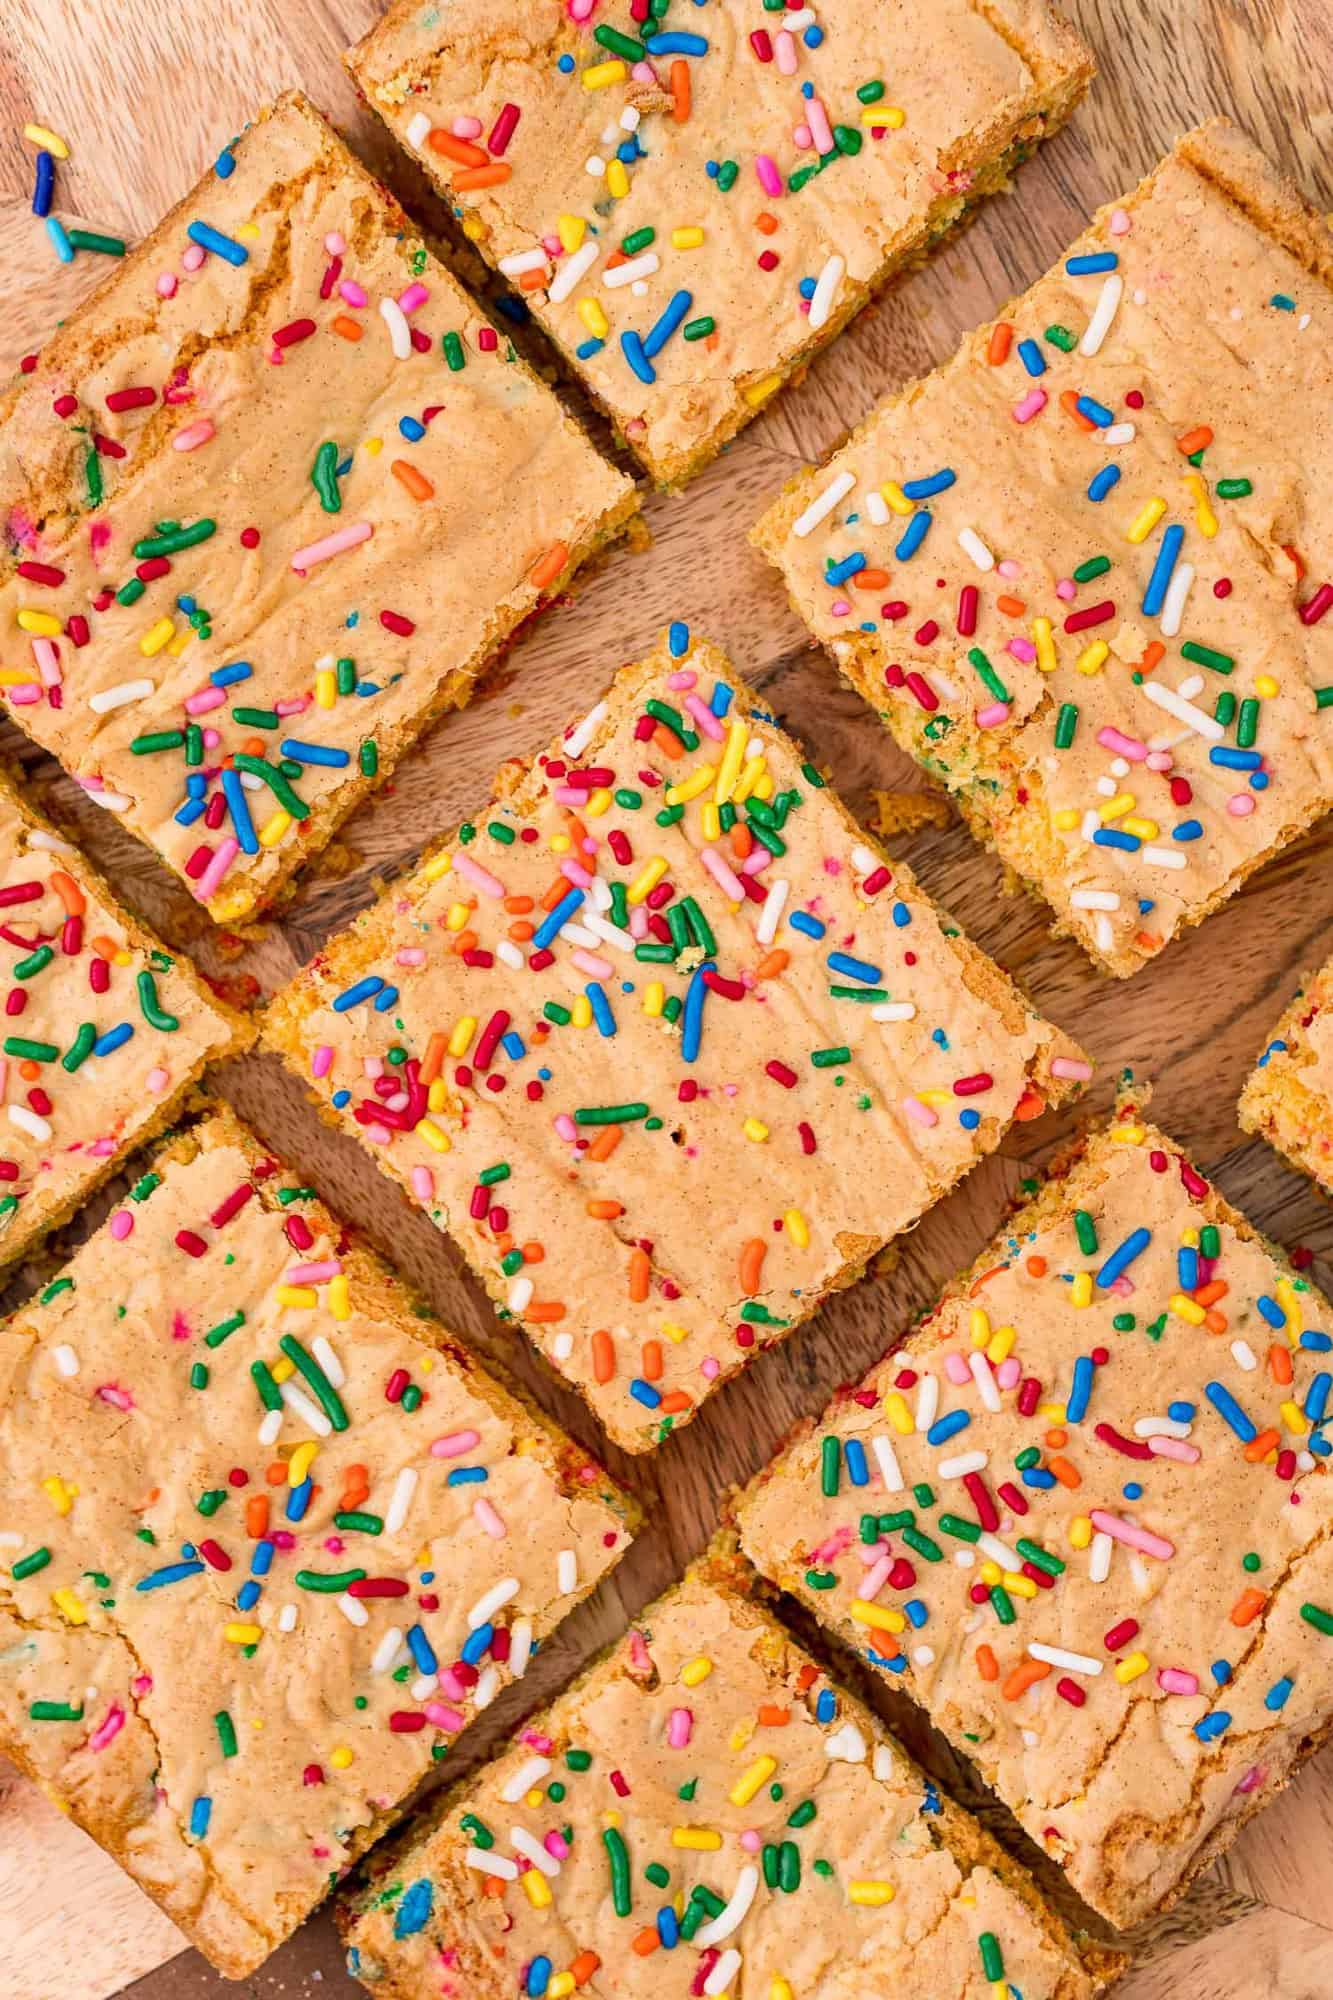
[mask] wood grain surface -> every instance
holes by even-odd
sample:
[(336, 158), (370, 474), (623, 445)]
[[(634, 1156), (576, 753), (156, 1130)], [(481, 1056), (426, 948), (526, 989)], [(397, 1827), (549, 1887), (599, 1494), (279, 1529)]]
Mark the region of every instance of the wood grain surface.
[[(1210, 112), (1230, 111), (1322, 205), (1333, 206), (1333, 22), (1325, 0), (1066, 0), (1102, 65), (1086, 107), (959, 239), (868, 314), (681, 499), (648, 501), (651, 548), (615, 556), (522, 640), (468, 711), (439, 725), (380, 796), (356, 815), (282, 919), (245, 938), (200, 934), (201, 919), (164, 870), (1, 724), (0, 755), (16, 756), (133, 903), (243, 997), (272, 991), (435, 833), (475, 804), (502, 756), (541, 743), (677, 614), (721, 643), (869, 820), (879, 793), (918, 795), (921, 830), (890, 842), (969, 929), (1099, 1061), (1098, 1104), (1123, 1067), (1155, 1081), (1154, 1112), (1255, 1220), (1283, 1243), (1313, 1247), (1326, 1288), (1333, 1279), (1333, 1208), (1234, 1121), (1239, 1087), (1301, 970), (1326, 956), (1333, 940), (1333, 820), (1125, 987), (1098, 977), (1075, 947), (1050, 941), (1039, 905), (1007, 893), (998, 868), (923, 792), (924, 780), (806, 642), (744, 530), (797, 464), (824, 454), (876, 399), (948, 355), (960, 334), (1045, 270), (1096, 204), (1130, 187), (1182, 130)], [(29, 210), (31, 155), (20, 126), (35, 117), (69, 136), (75, 153), (58, 182), (62, 217), (136, 238), (184, 191), (258, 104), (287, 84), (301, 83), (429, 230), (444, 226), (439, 205), (352, 91), (337, 58), (373, 21), (371, 0), (0, 0), (0, 266), (6, 273), (3, 366), (37, 344), (97, 275), (93, 258), (59, 268)], [(644, 1499), (649, 1525), (622, 1566), (449, 1761), (463, 1769), (665, 1586), (709, 1537), (721, 1493), (768, 1458), (789, 1423), (870, 1364), (990, 1234), (1019, 1179), (1069, 1125), (1019, 1126), (1007, 1146), (898, 1247), (886, 1270), (840, 1297), (784, 1347), (768, 1352), (655, 1459), (607, 1461)], [(1333, 1992), (1333, 1751), (1315, 1763), (1169, 1916), (1144, 1929), (1118, 2000), (1327, 2000)], [(0, 1993), (8, 2000), (215, 2000), (238, 1991), (209, 1970), (142, 1894), (38, 1793), (0, 1769)], [(598, 1448), (594, 1421), (498, 1323), (457, 1257), (351, 1142), (324, 1130), (276, 1065), (256, 1057), (219, 1074), (220, 1088), (258, 1129), (388, 1252), (449, 1323), (511, 1367), (567, 1426)], [(243, 1988), (254, 1997), (354, 1994), (325, 1911)], [(877, 1682), (872, 1700), (1017, 1852), (1026, 1848), (1013, 1823)], [(4, 1302), (26, 1296), (59, 1258), (58, 1242), (20, 1272)], [(105, 1195), (66, 1237), (65, 1248), (106, 1214)]]

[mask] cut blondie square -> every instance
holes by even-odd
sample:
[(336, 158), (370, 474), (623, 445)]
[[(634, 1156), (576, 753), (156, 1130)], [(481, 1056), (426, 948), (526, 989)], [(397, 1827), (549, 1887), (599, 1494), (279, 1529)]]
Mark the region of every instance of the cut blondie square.
[(1333, 234), (1236, 129), (1219, 120), (1187, 136), (1125, 203), (1104, 209), (1061, 265), (965, 343), (954, 360), (879, 407), (824, 468), (801, 473), (757, 526), (752, 539), (781, 568), (795, 609), (909, 753), (950, 789), (971, 825), (1109, 973), (1130, 976), (1333, 804), (1333, 513), (1324, 469), (1333, 439)]
[(704, 11), (616, 0), (593, 11), (554, 0), (398, 0), (346, 60), (369, 101), (437, 181), (473, 244), (515, 286), (651, 475), (665, 487), (681, 486), (827, 344), (883, 283), (919, 259), (1071, 113), (1093, 74), (1092, 55), (1045, 0), (936, 0), (925, 10), (886, 0), (824, 0), (818, 9), (747, 0), (719, 0)]
[(752, 1573), (716, 1547), (493, 1763), (450, 1793), (341, 1915), (351, 1969), (380, 2000), (503, 2000), (515, 1994), (658, 2000), (729, 1994), (837, 2000), (892, 1994), (896, 2000), (981, 2000), (1013, 1990), (1029, 2000), (1092, 2000), (1116, 1955), (1078, 1947), (1024, 1873), (976, 1823), (929, 1781), (869, 1710), (826, 1676), (754, 1597)]
[(210, 1063), (241, 1052), (253, 1039), (253, 1025), (214, 996), (185, 955), (169, 951), (119, 904), (101, 875), (23, 799), (16, 787), (0, 773), (0, 937), (8, 953), (4, 1035), (0, 1039), (0, 1092), (5, 1114), (0, 1147), (0, 1268), (22, 1257), (43, 1235), (69, 1218), (130, 1153), (171, 1122)]
[(502, 767), (493, 799), (318, 956), (268, 1010), (264, 1036), (310, 1084), (322, 1111), (348, 1129), (462, 1249), (503, 1315), (520, 1324), (627, 1450), (649, 1450), (760, 1349), (806, 1318), (1000, 1142), (1012, 1119), (1034, 1116), (1091, 1076), (1079, 1049), (1034, 1013), (1013, 985), (867, 837), (717, 650), (677, 624), (649, 658), (620, 672), (607, 697), (541, 756)]
[(474, 1714), (526, 1668), (532, 1649), (617, 1560), (627, 1541), (627, 1502), (583, 1453), (484, 1374), (377, 1261), (226, 1112), (217, 1114), (159, 1154), (108, 1224), (6, 1328), (0, 1350), (0, 1748), (58, 1798), (225, 1974), (243, 1978), (279, 1944), (377, 1835)]
[(267, 903), (437, 713), (465, 702), (486, 660), (635, 510), (633, 485), (605, 462), (412, 230), (406, 218), (302, 96), (289, 93), (221, 152), (214, 170), (63, 326), (0, 401), (0, 628), (7, 646), (0, 681), (15, 720), (168, 864), (219, 921), (240, 919)]
[(1328, 1734), (1333, 1716), (1333, 1515), (1328, 1464), (1333, 1311), (1130, 1104), (1122, 1101), (1114, 1124), (1090, 1139), (1014, 1217), (916, 1332), (794, 1440), (738, 1503), (741, 1544), (763, 1573), (800, 1598), (874, 1666), (919, 1701), (1092, 1906), (1123, 1927), (1175, 1898)]
[(1239, 1103), (1239, 1119), (1243, 1128), (1264, 1137), (1298, 1167), (1311, 1176), (1325, 1193), (1333, 1196), (1333, 963), (1332, 959), (1307, 981), (1286, 1011), (1246, 1085)]

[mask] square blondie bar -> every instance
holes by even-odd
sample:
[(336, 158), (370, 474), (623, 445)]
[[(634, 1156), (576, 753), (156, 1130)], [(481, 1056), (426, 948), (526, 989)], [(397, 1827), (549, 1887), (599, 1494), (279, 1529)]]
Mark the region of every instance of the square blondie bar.
[(1, 688), (14, 719), (172, 868), (218, 921), (241, 919), (266, 904), (437, 713), (465, 702), (486, 660), (634, 511), (635, 495), (415, 234), (406, 218), (303, 97), (289, 93), (222, 151), (212, 172), (71, 316), (0, 401), (0, 506), (8, 532), (0, 564)]
[(1091, 1076), (1079, 1049), (1034, 1013), (1014, 986), (867, 837), (718, 651), (677, 624), (647, 660), (622, 670), (605, 699), (541, 756), (502, 767), (493, 799), (318, 956), (269, 1007), (264, 1036), (308, 1082), (323, 1113), (341, 1123), (460, 1246), (504, 1316), (521, 1325), (627, 1450), (649, 1450), (758, 1350), (803, 1320), (999, 1143), (1011, 1120), (1034, 1116)]
[(1283, 1016), (1241, 1095), (1238, 1116), (1243, 1128), (1264, 1137), (1298, 1167), (1310, 1175), (1325, 1193), (1333, 1196), (1333, 963), (1332, 959), (1306, 981)]
[(369, 101), (437, 181), (473, 244), (512, 282), (650, 473), (665, 487), (681, 486), (825, 346), (883, 283), (917, 260), (1070, 114), (1093, 74), (1092, 56), (1055, 11), (1038, 0), (939, 0), (917, 9), (889, 0), (830, 0), (816, 9), (757, 0), (717, 0), (706, 8), (617, 0), (593, 10), (552, 0), (397, 0), (347, 61)]
[(953, 361), (880, 406), (824, 467), (801, 473), (754, 530), (753, 540), (779, 567), (797, 612), (909, 753), (949, 788), (977, 836), (1053, 906), (1058, 924), (1115, 976), (1131, 975), (1333, 804), (1333, 511), (1324, 470), (1333, 441), (1333, 234), (1236, 129), (1220, 120), (1188, 135), (1132, 195), (1102, 211), (1062, 264), (965, 343)]
[(119, 904), (103, 877), (0, 775), (0, 937), (8, 954), (0, 1064), (3, 1133), (0, 1137), (0, 1268), (18, 1259), (50, 1230), (69, 1218), (134, 1148), (149, 1140), (176, 1116), (209, 1063), (241, 1052), (253, 1038), (253, 1024), (216, 998), (184, 955), (169, 951)]
[(753, 1576), (728, 1553), (716, 1549), (643, 1614), (624, 1640), (520, 1732), (510, 1750), (447, 1796), (427, 1827), (409, 1834), (343, 1916), (351, 1970), (382, 2000), (509, 2000), (513, 1994), (663, 2000), (741, 1993), (771, 2000), (892, 1994), (895, 2000), (980, 2000), (1013, 1990), (1029, 2000), (1089, 2000), (1116, 1965), (1113, 1953), (1081, 1952), (1025, 1874), (975, 1822), (933, 1785), (867, 1709), (827, 1677), (753, 1596)]
[(1333, 1512), (1328, 1463), (1333, 1311), (1127, 1101), (1110, 1127), (1095, 1136), (1018, 1212), (923, 1324), (858, 1387), (845, 1391), (749, 1488), (737, 1507), (742, 1547), (765, 1575), (803, 1600), (867, 1660), (919, 1702), (1097, 1911), (1124, 1927), (1176, 1897), (1333, 1728)]
[(477, 1710), (526, 1667), (532, 1649), (617, 1560), (627, 1541), (628, 1504), (586, 1455), (480, 1371), (382, 1266), (228, 1114), (220, 1112), (160, 1153), (107, 1224), (0, 1334), (0, 1749), (41, 1782), (228, 1976), (243, 1978), (278, 1945), (379, 1832)]

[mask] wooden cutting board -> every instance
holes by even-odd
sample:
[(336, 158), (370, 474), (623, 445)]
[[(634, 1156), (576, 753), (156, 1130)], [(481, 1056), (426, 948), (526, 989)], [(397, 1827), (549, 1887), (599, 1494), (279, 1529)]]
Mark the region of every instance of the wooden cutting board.
[[(868, 819), (881, 792), (916, 795), (922, 829), (892, 842), (979, 942), (1026, 981), (1045, 1012), (1074, 1031), (1102, 1064), (1101, 1103), (1124, 1065), (1156, 1080), (1155, 1112), (1262, 1227), (1287, 1244), (1309, 1243), (1333, 1280), (1333, 1207), (1234, 1124), (1236, 1094), (1299, 972), (1333, 947), (1333, 819), (1126, 988), (1099, 978), (1072, 945), (1051, 943), (1036, 904), (1002, 895), (1000, 875), (806, 640), (743, 534), (764, 501), (801, 461), (820, 456), (879, 396), (949, 355), (959, 334), (1048, 267), (1096, 204), (1131, 186), (1183, 129), (1213, 111), (1232, 112), (1313, 197), (1333, 205), (1333, 24), (1324, 0), (1066, 0), (1103, 66), (1089, 104), (959, 240), (872, 310), (681, 499), (649, 501), (652, 549), (615, 557), (520, 645), (469, 711), (442, 724), (347, 830), (324, 871), (307, 875), (293, 912), (225, 965), (269, 992), (372, 895), (374, 882), (477, 800), (501, 755), (541, 743), (676, 614), (723, 643)], [(95, 274), (92, 259), (58, 268), (29, 210), (31, 160), (19, 128), (34, 117), (70, 136), (75, 156), (61, 175), (62, 214), (132, 238), (146, 232), (262, 100), (299, 81), (427, 226), (439, 226), (439, 205), (350, 91), (337, 56), (371, 24), (375, 0), (0, 0), (0, 270), (4, 270), (3, 366), (39, 342)], [(643, 1498), (650, 1526), (608, 1586), (570, 1621), (522, 1692), (552, 1692), (708, 1539), (722, 1489), (758, 1468), (793, 1418), (819, 1409), (836, 1383), (862, 1371), (989, 1235), (1018, 1179), (1061, 1135), (1059, 1122), (1027, 1126), (906, 1241), (894, 1269), (841, 1296), (784, 1348), (769, 1352), (655, 1461), (609, 1460)], [(1325, 2000), (1333, 1990), (1333, 1752), (1266, 1813), (1171, 1916), (1145, 1931), (1122, 2000)], [(131, 1986), (138, 2000), (215, 2000), (238, 1991), (209, 1970), (147, 1899), (38, 1793), (0, 1766), (0, 1992), (9, 2000), (102, 2000)], [(445, 1244), (350, 1143), (322, 1129), (273, 1065), (249, 1058), (223, 1080), (238, 1109), (383, 1246), (449, 1322), (511, 1364), (561, 1420), (596, 1448), (593, 1420), (506, 1334)], [(53, 796), (134, 904), (217, 971), (217, 942), (149, 855), (59, 781)], [(324, 1913), (245, 1986), (253, 1996), (355, 1994)], [(467, 1765), (503, 1734), (517, 1704), (499, 1703), (449, 1766)], [(1014, 1845), (1022, 1838), (954, 1765), (954, 1783)], [(53, 767), (15, 737), (0, 742), (43, 782)], [(8, 1302), (31, 1291), (50, 1261), (24, 1267)]]

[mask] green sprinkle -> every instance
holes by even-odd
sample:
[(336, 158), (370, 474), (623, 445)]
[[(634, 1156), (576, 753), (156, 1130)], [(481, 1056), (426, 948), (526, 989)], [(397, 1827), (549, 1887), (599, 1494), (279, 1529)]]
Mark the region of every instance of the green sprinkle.
[(185, 730), (162, 730), (146, 733), (133, 739), (129, 745), (133, 755), (153, 754), (183, 748), (185, 741)]
[(1087, 1255), (1094, 1255), (1098, 1248), (1098, 1238), (1094, 1219), (1088, 1211), (1080, 1209), (1075, 1211), (1074, 1220), (1076, 1237), (1080, 1251)]
[(487, 824), (486, 831), (494, 839), (501, 844), (507, 846), (514, 844), (517, 837), (514, 829), (502, 821), (492, 821)]
[(699, 748), (699, 739), (696, 733), (690, 729), (677, 709), (655, 698), (648, 698), (644, 704), (645, 710), (655, 719), (670, 728), (681, 741), (686, 750), (693, 752)]
[(1129, 1313), (1118, 1313), (1113, 1318), (1112, 1324), (1115, 1330), (1122, 1332), (1132, 1331), (1136, 1323), (1134, 1314)]
[(336, 1512), (334, 1516), (334, 1525), (342, 1530), (367, 1533), (377, 1536), (383, 1532), (384, 1524), (380, 1516), (367, 1512), (353, 1510), (342, 1512)]
[(491, 1187), (502, 1183), (511, 1177), (512, 1169), (508, 1162), (501, 1162), (482, 1170), (477, 1177), (482, 1186)]
[(237, 751), (232, 758), (235, 766), (260, 778), (268, 785), (283, 808), (296, 820), (303, 820), (309, 816), (310, 808), (295, 792), (282, 772), (263, 758)]
[(687, 341), (697, 341), (715, 332), (716, 322), (712, 316), (704, 315), (686, 322), (682, 328), (682, 338)]
[(586, 1772), (592, 1765), (592, 1756), (590, 1752), (575, 1748), (569, 1748), (566, 1753), (565, 1760), (567, 1768), (576, 1773)]
[(305, 1590), (321, 1594), (338, 1594), (348, 1589), (352, 1584), (363, 1580), (368, 1572), (360, 1568), (351, 1568), (340, 1572), (328, 1573), (306, 1570), (297, 1570), (294, 1580), (297, 1586)]
[(51, 1551), (44, 1546), (36, 1549), (26, 1556), (15, 1562), (11, 1571), (12, 1578), (17, 1581), (21, 1581), (40, 1572), (52, 1561)]
[(451, 372), (461, 372), (466, 366), (466, 354), (460, 335), (451, 329), (442, 336), (442, 349), (447, 365)]
[(232, 720), (244, 726), (273, 730), (279, 728), (281, 719), (275, 710), (238, 706), (231, 710)]
[(245, 1323), (245, 1313), (239, 1310), (213, 1326), (205, 1335), (205, 1345), (212, 1349), (219, 1347), (236, 1331)]
[(1219, 498), (1232, 499), (1247, 497), (1253, 492), (1252, 482), (1246, 477), (1218, 479), (1215, 490)]
[(1072, 352), (1077, 343), (1077, 336), (1064, 326), (1054, 323), (1045, 330), (1044, 339), (1066, 353)]
[(1066, 702), (1061, 705), (1057, 717), (1054, 740), (1056, 748), (1062, 750), (1070, 748), (1074, 741), (1080, 711), (1077, 705)]
[(978, 1523), (945, 1512), (939, 1516), (938, 1525), (940, 1530), (968, 1543), (975, 1544), (980, 1538), (982, 1531)]
[(358, 754), (359, 766), (362, 774), (373, 778), (378, 772), (378, 747), (373, 739), (367, 738), (360, 743)]
[(1004, 1961), (1000, 1944), (994, 1933), (987, 1931), (980, 1934), (978, 1941), (984, 1976), (988, 1981), (997, 1982), (1004, 1978)]
[(1212, 648), (1204, 646), (1193, 641), (1185, 641), (1181, 646), (1180, 651), (1183, 658), (1222, 674), (1229, 675), (1233, 671), (1235, 663), (1234, 658)]
[(350, 1428), (350, 1419), (335, 1389), (316, 1360), (307, 1351), (299, 1340), (290, 1334), (280, 1337), (279, 1346), (286, 1357), (292, 1361), (313, 1391), (335, 1431), (341, 1432)]
[(99, 506), (103, 498), (104, 484), (99, 455), (95, 447), (90, 447), (86, 453), (84, 461), (84, 468), (89, 505), (93, 507)]
[(719, 190), (725, 193), (733, 187), (738, 177), (739, 169), (738, 163), (733, 160), (727, 160), (720, 163), (715, 183)]
[(137, 576), (128, 580), (116, 593), (116, 601), (123, 606), (133, 606), (145, 593), (147, 585)]
[(575, 1124), (602, 1126), (636, 1121), (647, 1118), (649, 1107), (644, 1103), (635, 1102), (609, 1106), (576, 1108), (574, 1115)]
[(974, 647), (969, 650), (967, 657), (985, 688), (997, 702), (1009, 703), (1011, 699), (1009, 692), (992, 665), (984, 651), (978, 647)]
[(342, 697), (354, 693), (356, 683), (356, 672), (355, 663), (349, 656), (337, 659), (335, 671), (336, 693)]
[(337, 480), (338, 446), (334, 441), (324, 441), (317, 449), (309, 478), (319, 498), (323, 510), (328, 514), (338, 514), (341, 509), (341, 496)]
[(161, 1008), (153, 973), (146, 968), (137, 973), (136, 984), (141, 1010), (146, 1020), (151, 1027), (164, 1033), (174, 1033), (180, 1026), (178, 1018)]
[(40, 1294), (41, 1303), (46, 1304), (65, 1290), (73, 1291), (75, 1287), (72, 1279), (68, 1277), (62, 1277), (53, 1281)]
[[(630, 788), (618, 788), (614, 794), (615, 803), (623, 810), (630, 811), (640, 810), (642, 806), (642, 794)], [(623, 893), (624, 884), (612, 885), (619, 886)]]
[(54, 956), (53, 948), (43, 944), (12, 967), (13, 976), (20, 980), (26, 980), (37, 975), (50, 963)]
[(886, 87), (882, 80), (873, 79), (858, 87), (856, 94), (859, 101), (864, 104), (872, 104), (881, 101), (885, 94)]
[(627, 257), (633, 257), (650, 246), (655, 240), (655, 229), (650, 226), (644, 226), (630, 233), (622, 240), (620, 248)]
[(1039, 1448), (1035, 1446), (1030, 1446), (1025, 1448), (1016, 1455), (1014, 1461), (1015, 1470), (1023, 1471), (1029, 1469), (1039, 1463), (1041, 1454)]
[(645, 62), (648, 53), (642, 43), (607, 24), (600, 24), (594, 31), (593, 39), (603, 47), (631, 63)]
[(238, 1748), (236, 1732), (231, 1716), (225, 1709), (214, 1714), (214, 1722), (223, 1756), (228, 1759), (236, 1756)]
[(1300, 1617), (1318, 1631), (1326, 1636), (1333, 1636), (1333, 1614), (1307, 1601), (1300, 1608)]
[(126, 245), (123, 239), (97, 232), (74, 228), (70, 228), (67, 232), (69, 244), (77, 250), (85, 250), (122, 258), (126, 253)]
[(1016, 1614), (1011, 1600), (1006, 1590), (1001, 1585), (994, 1585), (989, 1592), (989, 1601), (1000, 1623), (1007, 1626), (1015, 1622)]
[(1247, 698), (1240, 701), (1237, 725), (1237, 743), (1240, 748), (1253, 748), (1257, 738), (1260, 709), (1260, 702), (1254, 698)]
[(944, 1553), (938, 1542), (915, 1527), (910, 1527), (901, 1531), (903, 1541), (926, 1561), (937, 1562), (943, 1560)]
[(1229, 690), (1223, 690), (1218, 696), (1214, 711), (1215, 719), (1225, 728), (1229, 728), (1235, 719), (1237, 708), (1237, 697)]
[(1078, 583), (1088, 582), (1108, 572), (1112, 566), (1111, 559), (1104, 554), (1090, 558), (1072, 571), (1072, 579)]
[(610, 1862), (613, 1908), (617, 1917), (626, 1918), (631, 1914), (633, 1903), (628, 1849), (619, 1828), (611, 1827), (603, 1830), (602, 1837)]
[(1215, 1225), (1207, 1224), (1202, 1227), (1200, 1233), (1200, 1253), (1205, 1259), (1214, 1260), (1220, 1255), (1221, 1247), (1220, 1231)]
[(1066, 1566), (1064, 1561), (1045, 1550), (1041, 1545), (1026, 1538), (1021, 1538), (1016, 1543), (1017, 1550), (1028, 1561), (1049, 1575), (1058, 1576), (1064, 1573)]
[(546, 1001), (543, 1006), (543, 1016), (554, 1024), (563, 1026), (568, 1024), (572, 1018), (571, 1011), (562, 1004), (554, 1001)]
[(192, 1363), (189, 1379), (192, 1389), (202, 1391), (208, 1387), (209, 1379), (209, 1370), (206, 1364), (200, 1361)]
[(53, 1062), (59, 1057), (60, 1051), (56, 1045), (17, 1036), (7, 1036), (3, 1045), (5, 1055), (38, 1062)]
[(839, 1490), (841, 1455), (841, 1447), (837, 1435), (827, 1435), (821, 1442), (821, 1490), (825, 1498), (835, 1498)]
[(216, 531), (216, 522), (204, 517), (188, 527), (162, 524), (160, 532), (134, 544), (133, 553), (138, 560), (159, 556), (168, 556), (199, 544), (211, 538)]
[(817, 1814), (817, 1808), (814, 1801), (807, 1799), (794, 1808), (787, 1821), (789, 1827), (800, 1829), (814, 1821)]
[(211, 1489), (201, 1494), (196, 1502), (197, 1511), (206, 1518), (211, 1518), (225, 1503), (228, 1497), (227, 1489)]
[(495, 1846), (495, 1836), (491, 1829), (474, 1814), (469, 1812), (461, 1816), (460, 1825), (471, 1837), (473, 1844), (484, 1851), (488, 1851)]
[(812, 1065), (817, 1068), (830, 1068), (848, 1065), (851, 1060), (851, 1052), (849, 1047), (843, 1045), (813, 1050), (810, 1057)]
[(38, 1700), (30, 1704), (29, 1713), (30, 1719), (37, 1721), (64, 1721), (73, 1722), (82, 1720), (84, 1712), (82, 1704), (72, 1704), (60, 1702)]
[(284, 1407), (279, 1389), (266, 1364), (261, 1359), (250, 1363), (250, 1372), (258, 1390), (266, 1411), (281, 1411)]

